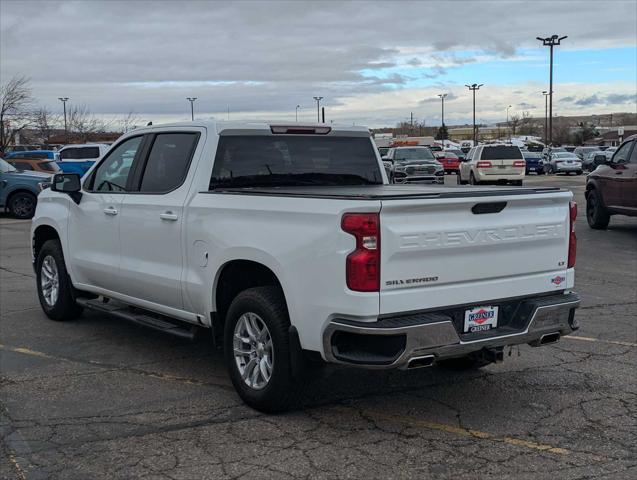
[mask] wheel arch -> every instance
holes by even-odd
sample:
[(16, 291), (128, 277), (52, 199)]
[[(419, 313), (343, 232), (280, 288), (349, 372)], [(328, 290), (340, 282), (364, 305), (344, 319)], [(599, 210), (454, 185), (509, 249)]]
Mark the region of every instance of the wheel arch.
[(35, 228), (32, 238), (32, 246), (33, 260), (37, 259), (37, 257), (42, 247), (46, 241), (51, 240), (57, 240), (61, 242), (61, 238), (58, 231), (53, 227), (47, 224), (42, 224)]
[(233, 259), (225, 262), (218, 270), (213, 283), (212, 296), (212, 306), (211, 319), (215, 341), (222, 341), (226, 314), (233, 299), (241, 292), (249, 288), (261, 286), (275, 286), (281, 289), (287, 310), (288, 305), (285, 294), (285, 290), (281, 281), (272, 268), (258, 261), (243, 259)]

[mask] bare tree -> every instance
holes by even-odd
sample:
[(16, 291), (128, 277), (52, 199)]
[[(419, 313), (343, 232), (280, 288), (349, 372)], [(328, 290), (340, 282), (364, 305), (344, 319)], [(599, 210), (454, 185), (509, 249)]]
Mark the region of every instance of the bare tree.
[(86, 105), (72, 105), (67, 112), (67, 121), (69, 136), (76, 141), (83, 142), (88, 142), (92, 134), (105, 131), (107, 125), (101, 120), (91, 113)]
[(514, 136), (516, 135), (516, 130), (517, 130), (520, 123), (521, 119), (520, 115), (516, 114), (512, 114), (509, 118), (509, 127), (511, 131), (511, 135)]
[(28, 78), (23, 76), (15, 76), (0, 87), (0, 153), (4, 153), (8, 147), (14, 142), (15, 135), (31, 124), (32, 120), (30, 109), (32, 102), (32, 96)]
[(52, 113), (47, 107), (40, 107), (33, 112), (33, 124), (41, 141), (47, 142), (51, 136), (55, 133), (55, 126), (60, 124), (60, 116)]
[(134, 129), (141, 123), (142, 119), (132, 111), (129, 111), (128, 114), (117, 122), (118, 126), (122, 133), (126, 133), (129, 131)]
[(532, 136), (538, 134), (538, 127), (536, 122), (534, 118), (532, 118), (529, 111), (523, 112), (520, 120), (520, 124), (519, 131), (521, 135), (527, 135)]
[(552, 133), (553, 143), (557, 145), (561, 145), (568, 144), (573, 142), (573, 135), (571, 130), (571, 126), (565, 118), (554, 118), (553, 123), (553, 131)]

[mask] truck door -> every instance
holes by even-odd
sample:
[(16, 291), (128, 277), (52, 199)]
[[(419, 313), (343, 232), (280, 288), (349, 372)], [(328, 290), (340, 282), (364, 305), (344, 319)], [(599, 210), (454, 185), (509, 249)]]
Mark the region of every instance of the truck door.
[(623, 207), (637, 210), (637, 141), (633, 141), (633, 148), (627, 163), (626, 162), (625, 180), (623, 185), (621, 194), (622, 198), (622, 203)]
[(136, 191), (125, 199), (121, 221), (122, 258), (120, 272), (120, 280), (128, 295), (138, 299), (181, 310), (183, 306), (181, 279), (183, 264), (183, 237), (182, 233), (183, 209), (192, 175), (188, 177), (189, 168), (199, 140), (204, 131), (190, 128), (161, 131), (150, 135), (146, 158), (142, 160), (135, 174)]
[(621, 207), (627, 203), (623, 200), (630, 196), (629, 188), (634, 187), (634, 169), (630, 168), (629, 162), (632, 148), (634, 141), (629, 141), (622, 144), (612, 157), (610, 168), (603, 168), (605, 187), (603, 190), (603, 198), (604, 202), (607, 207)]
[(70, 264), (75, 281), (81, 283), (120, 293), (119, 271), (120, 261), (120, 223), (123, 200), (130, 188), (131, 173), (134, 160), (138, 157), (143, 136), (130, 137), (114, 147), (84, 183), (82, 197), (80, 203), (70, 202), (68, 236), (69, 249), (67, 253), (71, 258)]

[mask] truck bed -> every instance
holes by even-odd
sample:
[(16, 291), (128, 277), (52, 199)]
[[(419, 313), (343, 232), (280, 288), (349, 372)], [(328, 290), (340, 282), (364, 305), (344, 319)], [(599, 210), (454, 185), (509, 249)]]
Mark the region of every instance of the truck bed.
[(510, 196), (529, 195), (564, 191), (557, 187), (529, 188), (498, 186), (453, 186), (401, 185), (389, 184), (391, 185), (330, 186), (263, 187), (246, 187), (220, 188), (213, 191), (201, 193), (248, 195), (281, 196), (345, 200), (349, 199), (362, 200), (424, 199), (431, 198), (441, 199), (452, 198), (464, 198), (498, 196)]

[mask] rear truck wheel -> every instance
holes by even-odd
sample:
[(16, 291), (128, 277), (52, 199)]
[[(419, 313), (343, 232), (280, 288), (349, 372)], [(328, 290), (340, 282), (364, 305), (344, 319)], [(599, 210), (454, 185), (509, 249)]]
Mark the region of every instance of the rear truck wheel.
[(75, 292), (66, 269), (62, 249), (59, 240), (49, 240), (44, 243), (38, 254), (36, 261), (36, 277), (38, 296), (43, 311), (50, 319), (58, 321), (71, 320), (80, 316), (83, 310), (75, 301)]
[(37, 201), (36, 196), (28, 192), (19, 192), (12, 195), (8, 203), (8, 207), (11, 214), (13, 217), (21, 219), (29, 219), (33, 217), (35, 212)]
[(284, 297), (280, 288), (272, 286), (249, 288), (238, 294), (231, 304), (227, 314), (224, 335), (224, 354), (231, 380), (238, 394), (248, 406), (265, 413), (274, 413), (284, 411), (292, 407), (297, 399), (301, 384), (297, 379), (303, 375), (294, 375), (291, 359), (290, 330), (290, 323)]
[(479, 183), (476, 179), (474, 174), (472, 171), (470, 174), (470, 178), (469, 183), (472, 185), (478, 185)]
[(603, 230), (607, 229), (610, 219), (610, 215), (604, 206), (598, 192), (594, 188), (588, 192), (586, 207), (586, 215), (588, 224), (590, 228)]

